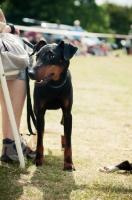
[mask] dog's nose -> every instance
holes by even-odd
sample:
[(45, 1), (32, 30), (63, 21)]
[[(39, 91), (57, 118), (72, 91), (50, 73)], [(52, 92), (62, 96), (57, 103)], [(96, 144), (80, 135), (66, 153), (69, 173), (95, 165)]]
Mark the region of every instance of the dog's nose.
[(33, 70), (29, 70), (28, 73), (29, 76), (32, 80), (34, 78), (35, 74)]

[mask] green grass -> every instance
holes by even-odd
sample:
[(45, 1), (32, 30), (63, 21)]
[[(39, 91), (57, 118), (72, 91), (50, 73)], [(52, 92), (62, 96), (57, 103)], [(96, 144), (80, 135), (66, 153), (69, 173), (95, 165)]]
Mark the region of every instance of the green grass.
[[(44, 142), (45, 148), (45, 162), (43, 166), (36, 168), (32, 161), (34, 161), (25, 159), (26, 167), (25, 169), (19, 169), (19, 163), (8, 164), (2, 163), (0, 165), (0, 200), (85, 200), (132, 200), (132, 175), (129, 173), (121, 172), (117, 172), (109, 174), (98, 172), (98, 168), (101, 166), (117, 164), (127, 159), (132, 163), (132, 158), (131, 154), (132, 150), (132, 56), (127, 56), (120, 53), (119, 57), (112, 56), (106, 57), (80, 57), (75, 56), (71, 61), (70, 70), (72, 74), (72, 79), (74, 91), (73, 116), (73, 132), (72, 136), (73, 150), (73, 160), (77, 171), (71, 173), (63, 171), (63, 151), (61, 151), (60, 135), (52, 134), (46, 134)], [(56, 111), (47, 111), (46, 116), (46, 126), (53, 128), (60, 129), (61, 110)], [(21, 132), (26, 133), (27, 131), (26, 120), (26, 104), (25, 106), (22, 117), (21, 128)], [(33, 89), (33, 82), (31, 82), (31, 92)], [(2, 140), (2, 133), (0, 137)]]

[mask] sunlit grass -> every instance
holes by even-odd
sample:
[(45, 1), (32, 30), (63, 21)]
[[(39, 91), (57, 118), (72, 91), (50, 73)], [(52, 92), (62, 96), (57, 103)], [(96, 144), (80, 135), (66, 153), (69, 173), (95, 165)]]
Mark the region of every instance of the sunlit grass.
[[(63, 165), (63, 151), (61, 151), (61, 140), (60, 135), (53, 134), (45, 135), (45, 164), (41, 167), (37, 168), (33, 165), (32, 160), (25, 159), (26, 165), (25, 169), (19, 169), (19, 163), (15, 163), (11, 165), (5, 163), (0, 165), (0, 199), (3, 200), (9, 199), (13, 200), (17, 199), (28, 200), (85, 200), (83, 199), (92, 200), (132, 200), (132, 174), (124, 172), (120, 173), (104, 174), (97, 171), (100, 166), (111, 165), (117, 164), (127, 159), (132, 162), (131, 152), (132, 150), (132, 56), (127, 56), (120, 53), (120, 57), (115, 57), (114, 55), (107, 57), (96, 57), (92, 56), (88, 57), (79, 57), (75, 56), (71, 61), (70, 70), (72, 75), (72, 79), (74, 91), (74, 100), (72, 113), (73, 115), (73, 131), (72, 135), (73, 151), (73, 159), (76, 169), (76, 171), (72, 173), (62, 171)], [(53, 128), (60, 127), (61, 111), (47, 111), (46, 116), (46, 126)], [(21, 131), (23, 133), (27, 133), (26, 118), (26, 103), (22, 116)], [(31, 91), (33, 91), (33, 83), (31, 80)], [(2, 133), (0, 137), (2, 140)]]

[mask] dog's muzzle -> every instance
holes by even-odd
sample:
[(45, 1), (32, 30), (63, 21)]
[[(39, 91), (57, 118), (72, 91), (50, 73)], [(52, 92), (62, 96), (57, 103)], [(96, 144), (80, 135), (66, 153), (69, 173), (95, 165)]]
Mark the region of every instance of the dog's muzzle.
[(35, 72), (33, 70), (29, 70), (28, 73), (29, 77), (34, 80), (35, 76)]

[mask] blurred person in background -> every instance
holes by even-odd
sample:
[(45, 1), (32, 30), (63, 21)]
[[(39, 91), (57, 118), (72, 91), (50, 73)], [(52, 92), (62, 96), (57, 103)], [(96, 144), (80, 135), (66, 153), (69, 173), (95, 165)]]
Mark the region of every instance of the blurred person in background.
[[(55, 42), (56, 43), (58, 44), (62, 39), (63, 41), (65, 37), (63, 36), (65, 35), (58, 34), (54, 34), (54, 37), (53, 35)], [(60, 20), (56, 20), (56, 25), (57, 25), (56, 29), (61, 30), (61, 21)]]
[(131, 53), (131, 40), (130, 39), (126, 39), (125, 42), (126, 51), (127, 55), (130, 55)]
[[(132, 54), (132, 38), (131, 38), (129, 42), (130, 42), (130, 50), (128, 55)], [(131, 35), (132, 36), (132, 23), (130, 26), (130, 30), (128, 31), (128, 35)]]
[(26, 32), (24, 32), (23, 36), (24, 38), (28, 38), (29, 42), (31, 42), (33, 45), (36, 44), (35, 38), (37, 34), (36, 32), (28, 31)]
[[(82, 32), (83, 30), (83, 29), (80, 25), (80, 21), (79, 20), (75, 20), (73, 24), (74, 26), (73, 31)], [(73, 38), (75, 40), (81, 40), (81, 37), (77, 35), (74, 35)]]
[(35, 36), (35, 43), (37, 43), (42, 40), (46, 41), (42, 34), (41, 33), (37, 33)]

